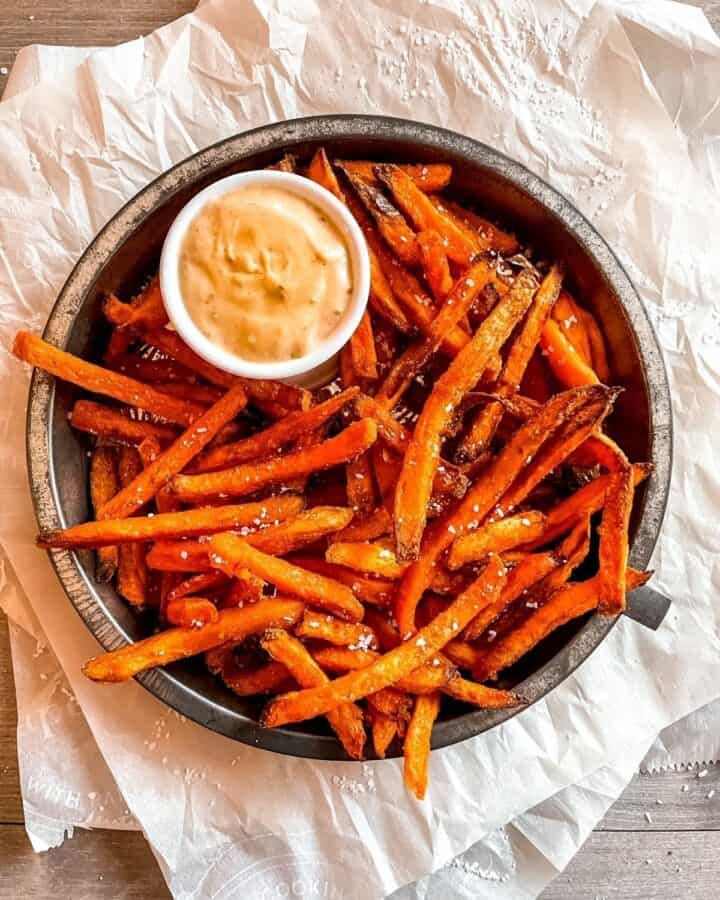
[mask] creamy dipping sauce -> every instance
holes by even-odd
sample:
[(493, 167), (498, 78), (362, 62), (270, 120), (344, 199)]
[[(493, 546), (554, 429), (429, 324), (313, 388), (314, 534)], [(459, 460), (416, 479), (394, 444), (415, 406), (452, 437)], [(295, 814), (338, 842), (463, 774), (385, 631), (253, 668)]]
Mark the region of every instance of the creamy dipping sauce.
[(336, 329), (349, 305), (352, 291), (352, 267), (348, 246), (338, 227), (313, 203), (281, 187), (258, 185), (237, 189), (205, 205), (191, 223), (182, 243), (179, 259), (180, 288), (188, 313), (201, 332), (215, 344), (239, 357), (255, 362), (284, 361), (305, 356)]

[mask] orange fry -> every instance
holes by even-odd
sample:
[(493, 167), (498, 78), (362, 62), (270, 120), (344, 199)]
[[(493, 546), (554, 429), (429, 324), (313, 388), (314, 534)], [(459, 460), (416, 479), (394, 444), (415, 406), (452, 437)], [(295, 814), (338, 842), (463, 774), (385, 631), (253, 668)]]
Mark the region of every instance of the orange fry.
[(180, 582), (169, 592), (167, 599), (168, 603), (175, 599), (180, 599), (184, 597), (195, 595), (205, 595), (211, 591), (223, 588), (228, 585), (229, 579), (221, 572), (212, 571), (191, 576)]
[[(128, 545), (122, 543), (119, 547), (119, 555), (117, 577), (117, 587), (118, 593), (134, 606), (144, 605), (148, 599), (148, 569), (146, 559), (147, 548), (141, 544)], [(119, 482), (122, 491), (127, 485), (132, 483), (142, 472), (142, 463), (137, 450), (131, 447), (123, 446), (120, 450), (118, 466)]]
[[(327, 685), (330, 681), (300, 641), (290, 635), (286, 631), (275, 629), (265, 633), (261, 641), (263, 648), (277, 661), (283, 663), (301, 687), (310, 688)], [(366, 737), (361, 709), (351, 702), (346, 702), (327, 712), (327, 719), (349, 756), (355, 759), (362, 759)]]
[(350, 648), (346, 646), (326, 646), (310, 650), (311, 654), (323, 671), (335, 674), (344, 674), (353, 670), (363, 668), (379, 659), (379, 654), (375, 650), (356, 648)]
[(558, 381), (565, 387), (572, 387), (595, 384), (599, 383), (598, 377), (589, 365), (585, 363), (578, 352), (565, 335), (561, 328), (555, 320), (550, 319), (545, 323), (540, 340), (542, 351)]
[(16, 334), (12, 350), (16, 357), (61, 379), (94, 393), (99, 393), (144, 410), (171, 422), (188, 426), (204, 412), (203, 407), (171, 397), (145, 384), (76, 357), (49, 344), (30, 333), (21, 331)]
[(354, 517), (352, 522), (341, 531), (330, 537), (330, 544), (338, 541), (346, 542), (369, 541), (387, 534), (392, 528), (392, 518), (384, 506), (380, 506), (373, 512), (361, 517)]
[(73, 428), (118, 442), (136, 445), (150, 437), (154, 437), (164, 446), (177, 438), (178, 431), (173, 427), (130, 418), (117, 410), (91, 401), (77, 400), (71, 413), (70, 422)]
[(124, 303), (111, 293), (107, 298), (103, 307), (104, 314), (108, 321), (120, 328), (162, 328), (168, 323), (168, 317), (160, 290), (158, 278), (153, 278), (140, 294), (129, 303)]
[(439, 713), (441, 697), (438, 693), (417, 696), (403, 745), (404, 761), (404, 780), (406, 785), (419, 800), (424, 799), (427, 789), (429, 760), (431, 749), (432, 728)]
[(290, 689), (296, 683), (282, 663), (273, 661), (257, 669), (248, 669), (240, 666), (234, 657), (232, 646), (225, 645), (209, 651), (205, 654), (206, 663), (211, 673), (220, 677), (224, 684), (238, 696), (253, 696), (259, 694), (271, 694)]
[(125, 681), (146, 669), (159, 665), (166, 665), (176, 660), (201, 653), (227, 641), (239, 642), (250, 635), (260, 633), (273, 625), (290, 627), (298, 621), (303, 612), (303, 603), (294, 600), (273, 598), (239, 609), (221, 611), (217, 621), (200, 628), (176, 627), (159, 633), (140, 641), (101, 655), (92, 659), (84, 665), (83, 672), (90, 680), (105, 682)]
[(361, 319), (360, 323), (350, 339), (350, 349), (353, 367), (359, 377), (372, 380), (377, 379), (378, 375), (376, 350), (371, 319), (367, 309)]
[(469, 588), (448, 605), (447, 609), (437, 616), (411, 639), (385, 654), (372, 665), (340, 677), (324, 687), (281, 695), (269, 704), (263, 712), (262, 723), (269, 727), (276, 727), (290, 722), (301, 721), (323, 714), (345, 701), (359, 699), (394, 684), (437, 654), (451, 639), (457, 635), (482, 608), (495, 600), (504, 585), (505, 569), (498, 560), (493, 559)]
[[(350, 588), (355, 596), (364, 603), (374, 606), (384, 607), (391, 604), (396, 587), (395, 583), (386, 579), (368, 577), (354, 570), (344, 566), (328, 563), (324, 559), (298, 554), (291, 556), (290, 561), (301, 567), (333, 579)], [(367, 609), (365, 618), (372, 611)]]
[(443, 300), (452, 288), (453, 282), (443, 240), (437, 232), (432, 230), (419, 232), (416, 238), (425, 279), (434, 298), (439, 301)]
[(623, 453), (620, 450), (625, 464), (621, 470), (611, 473), (599, 530), (600, 539), (599, 544), (600, 612), (609, 615), (617, 615), (625, 609), (626, 587), (626, 571), (629, 552), (629, 523), (633, 499), (633, 477), (632, 468)]
[(592, 362), (592, 366), (599, 379), (603, 383), (609, 383), (611, 376), (605, 342), (603, 335), (593, 314), (586, 310), (578, 308), (587, 333), (590, 346)]
[(397, 724), (394, 719), (369, 704), (368, 709), (368, 716), (370, 723), (373, 745), (377, 758), (384, 759), (388, 748), (394, 739), (397, 733)]
[(212, 508), (203, 508), (120, 519), (105, 519), (101, 521), (84, 523), (64, 530), (43, 533), (38, 536), (37, 543), (40, 547), (82, 548), (107, 546), (184, 537), (194, 537), (253, 526), (269, 525), (275, 518), (288, 518), (302, 512), (302, 498), (289, 495), (246, 504)]
[(459, 536), (452, 546), (448, 558), (447, 564), (450, 569), (458, 569), (470, 562), (480, 561), (490, 553), (497, 553), (512, 549), (538, 537), (543, 533), (546, 523), (546, 517), (540, 512), (531, 510), (488, 523), (475, 531)]
[[(449, 184), (452, 174), (452, 166), (445, 164), (403, 164), (398, 167), (413, 180), (417, 187), (426, 192), (434, 192), (442, 190)], [(336, 160), (336, 165), (369, 183), (378, 183), (374, 169), (376, 163), (371, 161), (347, 160)]]
[(511, 255), (519, 249), (519, 245), (515, 236), (502, 230), (481, 216), (444, 197), (432, 197), (431, 200), (439, 211), (470, 229), (483, 248), (490, 248), (504, 255)]
[(417, 560), (427, 517), (427, 506), (431, 496), (432, 482), (439, 460), (443, 433), (450, 423), (454, 412), (464, 396), (479, 379), (490, 356), (501, 348), (517, 322), (524, 314), (530, 303), (537, 286), (533, 277), (526, 271), (519, 274), (512, 289), (497, 305), (476, 332), (470, 344), (462, 350), (435, 384), (416, 425), (396, 489), (394, 510), (396, 549), (399, 561)]
[(576, 350), (582, 359), (587, 365), (592, 366), (591, 347), (580, 308), (572, 297), (567, 291), (563, 290), (558, 298), (552, 313), (553, 318), (558, 324), (566, 337)]
[[(92, 506), (95, 514), (110, 499), (119, 491), (119, 485), (117, 467), (117, 459), (115, 449), (107, 445), (100, 444), (92, 451), (90, 467), (90, 494)], [(96, 581), (103, 583), (110, 582), (114, 576), (118, 566), (119, 558), (117, 546), (109, 545), (98, 549), (96, 560)]]
[(364, 611), (362, 605), (347, 587), (324, 576), (313, 573), (256, 549), (246, 541), (229, 533), (214, 535), (209, 542), (211, 564), (231, 576), (238, 570), (246, 569), (266, 581), (277, 586), (279, 590), (306, 600), (309, 604), (326, 609), (345, 619), (361, 621)]
[(352, 424), (335, 437), (301, 451), (255, 463), (251, 463), (216, 472), (176, 476), (170, 483), (170, 489), (181, 501), (190, 502), (213, 497), (240, 496), (252, 493), (267, 485), (306, 475), (344, 463), (356, 458), (373, 444), (377, 436), (377, 428), (373, 421), (365, 419)]
[(441, 689), (443, 693), (456, 699), (485, 709), (511, 708), (523, 705), (524, 701), (512, 691), (493, 689), (463, 678), (459, 677), (452, 680)]

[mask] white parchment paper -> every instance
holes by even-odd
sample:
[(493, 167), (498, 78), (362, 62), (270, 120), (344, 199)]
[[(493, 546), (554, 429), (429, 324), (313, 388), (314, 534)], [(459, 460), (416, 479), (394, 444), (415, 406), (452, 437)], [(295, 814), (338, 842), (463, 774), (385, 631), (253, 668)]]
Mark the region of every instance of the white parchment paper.
[(680, 436), (671, 511), (658, 554), (660, 583), (677, 601), (672, 614), (656, 636), (627, 621), (561, 690), (496, 733), (434, 755), (430, 801), (420, 806), (404, 796), (395, 762), (367, 766), (304, 763), (242, 748), (173, 717), (135, 684), (121, 687), (109, 705), (106, 692), (77, 677), (80, 660), (95, 650), (30, 541), (33, 525), (25, 490), (19, 422), (27, 383), (12, 360), (1, 360), (8, 404), (2, 469), (10, 474), (0, 524), (1, 539), (65, 670), (117, 784), (144, 828), (177, 896), (232, 896), (316, 878), (341, 897), (379, 896), (437, 867), (514, 816), (620, 757), (626, 760), (665, 724), (715, 696), (718, 670), (716, 530), (702, 527), (718, 517), (718, 473), (713, 464), (711, 430), (718, 420), (717, 274), (710, 269), (710, 230), (719, 202), (705, 191), (698, 206), (699, 178), (687, 148), (629, 41), (624, 25), (607, 5), (439, 4), (361, 4), (353, 8), (215, 3), (142, 41), (94, 54), (60, 84), (26, 92), (0, 107), (0, 134), (9, 164), (0, 177), (0, 333), (5, 344), (20, 321), (39, 327), (68, 268), (102, 222), (149, 178), (201, 145), (263, 121), (312, 112), (375, 110), (439, 122), (494, 143), (553, 181), (591, 215), (620, 253), (657, 319), (673, 382)]

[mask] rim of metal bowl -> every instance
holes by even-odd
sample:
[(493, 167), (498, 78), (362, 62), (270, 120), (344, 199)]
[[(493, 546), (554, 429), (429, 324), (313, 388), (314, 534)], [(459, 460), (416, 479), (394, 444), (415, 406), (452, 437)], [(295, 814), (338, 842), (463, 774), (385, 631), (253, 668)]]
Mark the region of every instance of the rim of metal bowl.
[[(586, 250), (623, 306), (637, 342), (648, 393), (654, 473), (646, 493), (643, 511), (631, 550), (631, 564), (641, 569), (647, 565), (660, 531), (668, 495), (672, 453), (672, 422), (669, 386), (659, 346), (650, 321), (637, 292), (615, 254), (593, 226), (562, 194), (517, 162), (481, 142), (442, 128), (398, 118), (356, 115), (306, 117), (261, 127), (226, 139), (195, 154), (158, 177), (121, 208), (86, 249), (69, 276), (54, 305), (44, 331), (44, 339), (65, 347), (78, 313), (101, 268), (121, 246), (127, 235), (172, 196), (192, 183), (251, 155), (283, 150), (287, 145), (347, 139), (368, 139), (419, 145), (453, 156), (459, 156), (504, 178), (549, 210)], [(166, 670), (156, 669), (141, 674), (136, 679), (156, 697), (194, 721), (241, 742), (288, 755), (329, 760), (347, 758), (335, 736), (304, 733), (285, 728), (266, 729), (237, 712), (192, 689)], [(31, 381), (27, 418), (27, 464), (37, 520), (41, 531), (65, 527), (51, 464), (51, 423), (54, 398), (54, 379), (36, 370)], [(72, 551), (54, 550), (49, 555), (66, 594), (90, 631), (107, 651), (131, 642), (129, 635), (106, 614), (78, 557)], [(516, 687), (531, 705), (557, 686), (585, 660), (613, 628), (616, 618), (593, 615), (555, 656)], [(481, 733), (509, 719), (527, 707), (511, 710), (474, 710), (437, 723), (433, 735), (433, 748), (445, 747)]]

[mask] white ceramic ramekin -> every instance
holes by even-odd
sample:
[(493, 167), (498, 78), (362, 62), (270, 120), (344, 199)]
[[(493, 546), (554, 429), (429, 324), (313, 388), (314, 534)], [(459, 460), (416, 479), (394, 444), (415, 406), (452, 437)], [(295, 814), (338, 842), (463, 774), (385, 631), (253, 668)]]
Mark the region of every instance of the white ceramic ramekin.
[[(179, 213), (168, 232), (162, 250), (159, 273), (161, 290), (171, 323), (188, 345), (205, 360), (230, 373), (256, 379), (274, 379), (313, 388), (329, 382), (337, 372), (337, 358), (339, 351), (357, 328), (366, 306), (370, 287), (370, 266), (367, 245), (360, 229), (348, 209), (328, 191), (308, 179), (294, 174), (272, 170), (255, 170), (220, 179), (194, 196)], [(192, 319), (185, 305), (180, 287), (179, 268), (180, 249), (189, 225), (207, 203), (241, 187), (264, 185), (280, 187), (306, 199), (320, 209), (335, 224), (346, 241), (350, 256), (353, 289), (347, 308), (334, 331), (311, 352), (302, 357), (285, 361), (257, 362), (243, 359), (217, 346), (202, 333)]]

